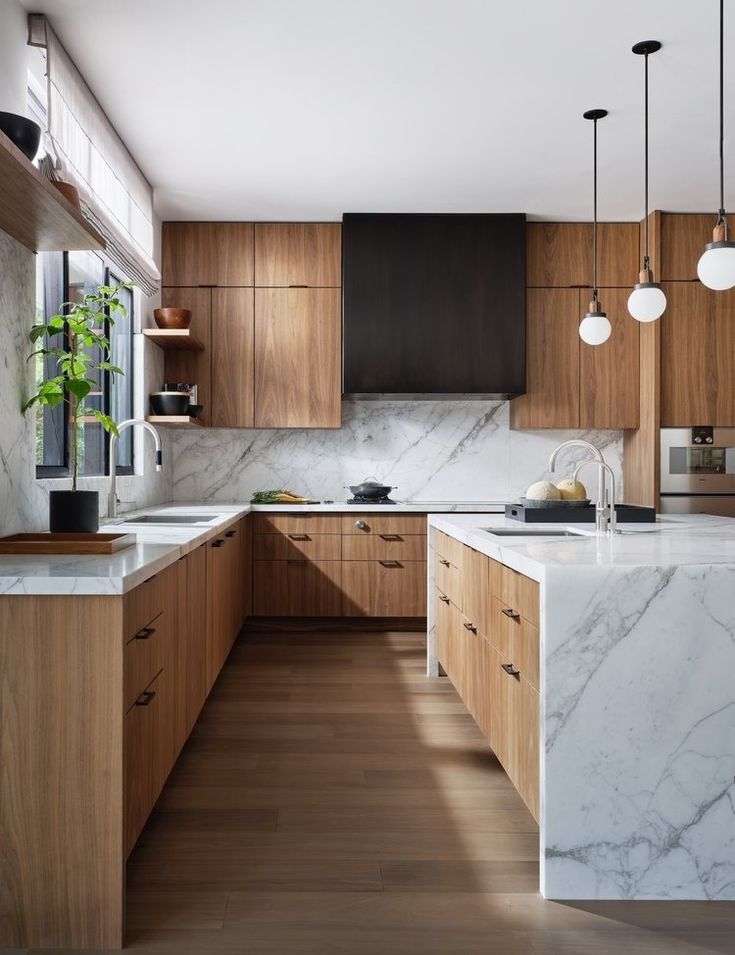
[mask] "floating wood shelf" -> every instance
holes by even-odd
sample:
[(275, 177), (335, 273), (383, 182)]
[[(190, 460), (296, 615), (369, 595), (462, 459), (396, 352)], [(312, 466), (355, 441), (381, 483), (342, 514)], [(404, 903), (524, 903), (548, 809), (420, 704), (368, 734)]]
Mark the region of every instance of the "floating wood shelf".
[(155, 425), (164, 426), (189, 427), (190, 426), (201, 427), (201, 423), (198, 419), (184, 415), (148, 415), (145, 420)]
[(104, 239), (86, 222), (81, 214), (38, 170), (4, 133), (0, 132), (0, 228), (32, 251), (50, 251), (97, 250), (106, 248)]
[(172, 329), (144, 328), (143, 335), (165, 350), (204, 351), (204, 344), (188, 329)]

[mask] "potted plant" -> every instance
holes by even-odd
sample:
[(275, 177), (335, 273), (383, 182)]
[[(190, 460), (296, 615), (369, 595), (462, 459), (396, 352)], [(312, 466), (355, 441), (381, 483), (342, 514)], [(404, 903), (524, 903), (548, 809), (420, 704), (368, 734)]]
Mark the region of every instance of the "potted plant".
[(57, 373), (41, 380), (37, 385), (38, 391), (23, 404), (23, 413), (36, 405), (53, 407), (66, 402), (69, 408), (71, 451), (71, 491), (50, 491), (50, 531), (55, 532), (97, 532), (99, 525), (98, 491), (78, 490), (79, 449), (86, 417), (95, 418), (108, 433), (118, 434), (117, 426), (111, 416), (85, 403), (88, 395), (99, 387), (97, 376), (108, 373), (113, 377), (124, 372), (110, 362), (110, 341), (106, 334), (106, 323), (114, 326), (116, 318), (126, 317), (128, 311), (118, 297), (121, 287), (130, 287), (131, 283), (120, 283), (113, 286), (100, 285), (96, 292), (85, 294), (80, 302), (65, 302), (46, 324), (34, 325), (28, 337), (34, 345), (44, 338), (43, 346), (34, 350), (28, 360), (42, 356), (45, 362), (50, 357)]

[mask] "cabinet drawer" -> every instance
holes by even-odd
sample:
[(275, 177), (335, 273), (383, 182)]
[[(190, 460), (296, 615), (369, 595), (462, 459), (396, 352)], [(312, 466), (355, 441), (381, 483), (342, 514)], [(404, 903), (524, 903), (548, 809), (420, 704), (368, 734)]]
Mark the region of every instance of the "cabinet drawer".
[(172, 609), (167, 609), (162, 612), (138, 631), (124, 646), (124, 707), (126, 712), (146, 687), (166, 664), (170, 652), (173, 626)]
[(343, 616), (413, 617), (426, 615), (426, 580), (427, 566), (426, 561), (356, 561), (345, 561), (342, 566), (342, 612)]
[(518, 613), (535, 626), (539, 627), (539, 586), (537, 582), (526, 576), (496, 561), (492, 561), (490, 586), (493, 596), (497, 597), (506, 607)]
[(261, 560), (284, 561), (291, 559), (327, 560), (341, 560), (341, 534), (335, 534), (300, 532), (287, 532), (289, 533), (259, 534), (254, 539), (254, 559)]
[(353, 560), (410, 560), (426, 561), (426, 536), (418, 534), (381, 533), (365, 535), (345, 535), (342, 540), (342, 559), (346, 561)]
[(356, 514), (343, 515), (341, 521), (342, 535), (348, 535), (357, 534), (361, 535), (400, 534), (413, 534), (426, 535), (426, 516), (422, 514), (390, 514), (373, 512)]
[(486, 638), (490, 636), (491, 609), (490, 604), (490, 589), (491, 559), (471, 548), (466, 547), (463, 554), (462, 579), (462, 610), (465, 615)]
[(462, 570), (462, 557), (465, 549), (465, 545), (440, 531), (434, 530), (434, 549), (437, 555), (442, 557), (447, 560), (457, 568)]
[(254, 520), (253, 527), (254, 534), (297, 533), (320, 534), (340, 534), (340, 517), (336, 515), (326, 515), (312, 512), (312, 513), (285, 514), (279, 513), (257, 513), (253, 515)]
[(526, 619), (493, 596), (492, 601), (492, 619), (490, 640), (506, 661), (510, 662), (532, 686), (539, 688), (539, 630)]
[(171, 601), (171, 606), (176, 606), (173, 597), (175, 593), (175, 565), (171, 565), (160, 572), (152, 576), (124, 596), (124, 636), (125, 642), (129, 640), (156, 617), (165, 609), (167, 601)]
[(459, 610), (463, 610), (463, 584), (461, 571), (453, 564), (438, 553), (435, 560), (435, 584), (451, 601)]
[(256, 560), (253, 565), (254, 603), (254, 614), (260, 616), (339, 616), (342, 611), (342, 594), (341, 590), (342, 566), (340, 561), (287, 560), (275, 561)]

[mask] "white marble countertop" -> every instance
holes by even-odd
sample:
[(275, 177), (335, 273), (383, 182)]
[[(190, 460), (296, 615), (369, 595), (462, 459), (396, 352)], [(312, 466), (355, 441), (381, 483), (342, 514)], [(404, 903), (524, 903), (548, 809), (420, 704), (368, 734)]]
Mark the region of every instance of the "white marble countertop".
[[(604, 566), (609, 567), (678, 567), (682, 566), (735, 565), (735, 519), (705, 515), (660, 516), (654, 524), (618, 524), (621, 534), (597, 536), (592, 524), (527, 524), (509, 519), (497, 514), (479, 515), (429, 515), (429, 525), (457, 539), (478, 551), (487, 555), (538, 581), (542, 581), (547, 567), (578, 567)], [(492, 529), (538, 530), (539, 537), (521, 537), (517, 539), (492, 535)], [(543, 538), (544, 532), (559, 528), (577, 531), (582, 536)]]
[(407, 501), (398, 501), (394, 504), (380, 505), (371, 505), (349, 504), (345, 501), (325, 502), (307, 505), (251, 505), (250, 509), (255, 512), (278, 512), (301, 511), (325, 513), (379, 512), (392, 513), (443, 513), (447, 512), (464, 513), (504, 513), (506, 503), (495, 501), (432, 501), (411, 500)]

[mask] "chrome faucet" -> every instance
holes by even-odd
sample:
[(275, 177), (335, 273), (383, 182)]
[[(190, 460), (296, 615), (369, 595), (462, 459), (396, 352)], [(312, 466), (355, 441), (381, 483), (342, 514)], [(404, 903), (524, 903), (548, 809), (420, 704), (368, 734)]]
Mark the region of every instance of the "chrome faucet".
[[(611, 467), (606, 462), (595, 462), (587, 460), (577, 465), (573, 473), (573, 480), (576, 481), (579, 473), (582, 468), (590, 464), (598, 464), (598, 499), (596, 505), (596, 530), (598, 534), (617, 534), (615, 476)], [(609, 484), (603, 479), (605, 475), (609, 476)]]
[[(558, 445), (550, 455), (548, 469), (552, 474), (555, 470), (557, 457), (560, 451), (569, 447), (582, 447), (590, 451), (594, 457), (593, 461), (587, 460), (576, 466), (573, 478), (576, 482), (577, 475), (582, 466), (593, 463), (598, 466), (598, 498), (596, 504), (596, 529), (598, 534), (616, 532), (615, 495), (615, 480), (613, 471), (605, 462), (601, 451), (590, 442), (583, 439), (570, 439)], [(608, 473), (611, 481), (611, 493), (609, 493), (606, 480)]]
[(154, 426), (144, 419), (128, 419), (118, 424), (118, 435), (111, 435), (109, 448), (110, 468), (110, 486), (109, 490), (107, 516), (112, 518), (117, 516), (118, 501), (116, 487), (116, 451), (118, 436), (125, 429), (139, 425), (146, 429), (153, 437), (155, 444), (155, 470), (159, 472), (162, 470), (162, 450), (160, 437), (158, 432)]

